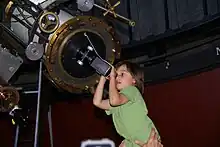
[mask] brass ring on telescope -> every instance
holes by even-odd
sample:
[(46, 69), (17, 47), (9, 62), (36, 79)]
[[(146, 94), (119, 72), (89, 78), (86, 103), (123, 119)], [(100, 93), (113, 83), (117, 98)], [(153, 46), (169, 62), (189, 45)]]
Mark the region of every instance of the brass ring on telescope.
[(53, 80), (59, 87), (72, 93), (80, 93), (85, 90), (89, 89), (94, 86), (99, 78), (99, 74), (94, 74), (88, 77), (82, 78), (77, 78), (70, 75), (64, 68), (61, 62), (62, 58), (61, 56), (63, 51), (65, 51), (65, 45), (69, 39), (78, 33), (84, 32), (93, 33), (101, 38), (105, 45), (106, 49), (105, 56), (107, 61), (113, 63), (115, 59), (120, 57), (120, 50), (119, 41), (116, 40), (114, 30), (107, 24), (101, 20), (95, 17), (89, 16), (78, 16), (68, 21), (62, 25), (57, 30), (51, 38), (46, 51), (46, 58), (45, 63), (48, 73)]
[[(59, 25), (59, 17), (53, 12), (46, 12), (44, 13), (40, 16), (38, 24), (41, 31), (45, 32), (43, 33), (48, 33), (48, 34), (52, 33), (58, 29)], [(43, 25), (43, 19), (46, 19), (46, 25), (52, 25), (48, 23), (51, 23), (50, 19), (49, 21), (47, 17), (48, 15), (52, 15), (55, 19), (55, 26), (49, 29), (45, 28), (41, 25)]]

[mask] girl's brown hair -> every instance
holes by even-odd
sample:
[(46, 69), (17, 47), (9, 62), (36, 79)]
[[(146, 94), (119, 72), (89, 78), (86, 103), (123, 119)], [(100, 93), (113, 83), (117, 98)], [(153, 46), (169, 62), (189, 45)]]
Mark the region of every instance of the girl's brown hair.
[(136, 82), (136, 86), (143, 95), (144, 91), (144, 73), (142, 69), (138, 64), (130, 62), (131, 61), (120, 61), (122, 62), (118, 62), (115, 66), (116, 70), (117, 69), (121, 66), (125, 65), (128, 71), (132, 76), (135, 80)]

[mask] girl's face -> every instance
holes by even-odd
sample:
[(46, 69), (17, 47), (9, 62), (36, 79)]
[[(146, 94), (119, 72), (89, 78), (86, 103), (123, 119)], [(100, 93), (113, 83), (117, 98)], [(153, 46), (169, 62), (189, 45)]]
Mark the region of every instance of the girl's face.
[(117, 74), (116, 79), (116, 88), (119, 90), (121, 90), (126, 87), (129, 86), (135, 85), (135, 80), (132, 76), (128, 71), (126, 65), (123, 65), (119, 67), (116, 71)]

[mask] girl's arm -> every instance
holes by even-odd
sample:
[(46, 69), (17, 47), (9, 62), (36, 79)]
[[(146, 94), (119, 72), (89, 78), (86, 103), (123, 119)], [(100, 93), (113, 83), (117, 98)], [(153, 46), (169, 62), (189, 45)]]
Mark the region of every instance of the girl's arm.
[(97, 107), (105, 110), (109, 110), (111, 106), (110, 107), (109, 99), (104, 100), (102, 99), (103, 95), (103, 91), (105, 82), (106, 82), (106, 78), (103, 76), (101, 76), (100, 80), (96, 89), (93, 99), (93, 104)]
[(110, 75), (109, 89), (109, 93), (110, 105), (114, 106), (118, 106), (124, 104), (128, 102), (128, 98), (125, 96), (119, 93), (116, 87), (116, 80), (115, 76), (116, 78), (115, 70), (113, 67)]

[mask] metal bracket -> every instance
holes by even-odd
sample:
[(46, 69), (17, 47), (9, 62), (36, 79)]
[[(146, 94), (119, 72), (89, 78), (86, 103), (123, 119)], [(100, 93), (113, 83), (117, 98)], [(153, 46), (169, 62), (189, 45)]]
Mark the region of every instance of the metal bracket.
[(106, 16), (107, 14), (111, 14), (116, 18), (120, 20), (122, 20), (129, 24), (132, 27), (136, 26), (135, 25), (135, 21), (132, 20), (123, 16), (118, 14), (118, 13), (115, 12), (115, 8), (120, 4), (120, 1), (119, 1), (114, 5), (112, 6), (109, 1), (110, 0), (106, 0), (107, 4), (107, 8), (100, 5), (94, 3), (94, 0), (77, 0), (78, 9), (85, 12), (90, 11), (93, 7), (94, 6), (104, 11), (103, 16)]

